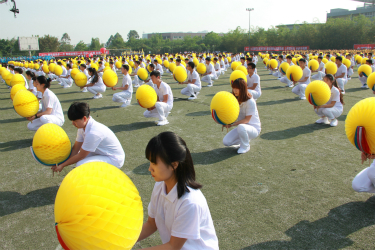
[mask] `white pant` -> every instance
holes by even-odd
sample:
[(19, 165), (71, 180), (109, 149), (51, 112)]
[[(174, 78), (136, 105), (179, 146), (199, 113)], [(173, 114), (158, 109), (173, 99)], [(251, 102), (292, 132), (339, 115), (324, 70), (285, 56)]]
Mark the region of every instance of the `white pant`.
[(352, 182), (352, 188), (357, 192), (362, 192), (375, 193), (375, 189), (374, 185), (375, 181), (375, 166), (374, 162), (373, 162), (370, 167), (366, 168), (356, 175)]
[(199, 92), (201, 89), (202, 88), (194, 84), (189, 84), (191, 83), (187, 84), (187, 87), (186, 87), (181, 90), (181, 94), (189, 96), (194, 95), (195, 92)]
[(307, 84), (302, 84), (300, 83), (292, 89), (292, 92), (300, 97), (305, 97), (305, 90), (307, 86)]
[(261, 92), (258, 92), (254, 90), (248, 89), (248, 92), (251, 93), (252, 97), (253, 95), (254, 100), (256, 100), (261, 96)]
[(219, 77), (222, 73), (221, 74), (221, 69), (217, 70), (219, 71), (215, 71), (216, 75), (217, 80)]
[(172, 108), (171, 106), (164, 102), (156, 102), (155, 107), (155, 109), (151, 110), (152, 111), (146, 110), (144, 113), (144, 117), (149, 118), (153, 117), (157, 118), (161, 121), (167, 118), (168, 115)]
[(50, 123), (57, 124), (55, 125), (61, 126), (65, 123), (62, 121), (57, 117), (53, 115), (44, 115), (39, 118), (35, 119), (31, 122), (28, 123), (27, 128), (32, 131), (37, 131), (39, 127), (40, 127), (45, 124)]
[(347, 72), (347, 76), (350, 77), (352, 76), (354, 71), (353, 70), (352, 68), (349, 68)]
[(273, 76), (278, 77), (282, 77), (282, 75), (280, 71), (275, 71), (277, 72), (273, 73)]
[(76, 163), (76, 167), (77, 167), (86, 163), (93, 162), (105, 162), (114, 166), (118, 168), (120, 168), (123, 166), (124, 162), (120, 165), (120, 164), (116, 162), (111, 160), (108, 156), (100, 155), (96, 154), (92, 152), (90, 152), (85, 158), (81, 160)]
[(348, 81), (342, 78), (337, 78), (339, 79), (336, 79), (338, 85), (342, 92), (343, 90), (344, 92), (344, 86), (347, 82)]
[(132, 82), (133, 85), (137, 85), (138, 84), (140, 85), (144, 82), (140, 80), (138, 76), (135, 76), (133, 81)]
[(359, 76), (359, 80), (361, 81), (363, 87), (366, 83), (367, 85), (367, 77), (363, 76)]
[(280, 80), (281, 82), (287, 84), (289, 86), (290, 86), (294, 83), (293, 82), (289, 80), (286, 76), (283, 76)]
[(240, 124), (234, 129), (227, 133), (223, 139), (223, 144), (226, 146), (238, 145), (239, 143), (241, 148), (246, 148), (250, 145), (250, 141), (251, 139), (255, 139), (259, 134), (258, 130), (253, 127), (253, 126), (246, 124)]
[(318, 111), (315, 109), (316, 114), (321, 117), (325, 116), (326, 117), (330, 120), (332, 120), (339, 117), (342, 113), (343, 111), (338, 109), (334, 107), (330, 108), (319, 108)]
[(62, 81), (60, 81), (63, 85), (65, 87), (71, 87), (73, 82), (73, 81), (67, 78), (58, 78)]
[(216, 78), (212, 75), (214, 74), (209, 74), (211, 75), (206, 75), (201, 78), (201, 81), (206, 82), (209, 84), (212, 84), (212, 82), (213, 84), (212, 79)]
[(316, 74), (312, 76), (311, 75), (311, 79), (318, 80), (323, 80), (323, 78), (325, 75), (325, 73), (321, 71), (318, 71), (317, 74)]
[(104, 87), (94, 86), (90, 86), (92, 87), (87, 87), (87, 90), (92, 93), (96, 95), (96, 94), (105, 92), (106, 88)]
[(113, 96), (112, 100), (115, 102), (126, 103), (128, 101), (130, 102), (132, 97), (132, 93), (128, 91), (121, 91), (123, 92), (115, 93)]
[(102, 79), (103, 75), (104, 72), (99, 72), (98, 74)]

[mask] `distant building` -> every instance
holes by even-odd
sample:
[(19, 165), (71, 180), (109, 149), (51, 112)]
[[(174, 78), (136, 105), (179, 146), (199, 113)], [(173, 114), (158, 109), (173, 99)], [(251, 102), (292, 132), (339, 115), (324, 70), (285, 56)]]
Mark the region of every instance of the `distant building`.
[[(276, 28), (279, 28), (284, 27), (290, 29), (288, 30), (293, 30), (294, 27), (298, 30), (300, 26), (304, 25), (302, 24), (283, 24), (281, 25), (277, 25)], [(319, 25), (322, 23), (305, 23), (308, 25)]]
[[(201, 32), (197, 33), (189, 32), (179, 32), (175, 33), (173, 32), (170, 32), (166, 33), (146, 33), (142, 35), (142, 38), (145, 39), (149, 39), (153, 36), (159, 34), (162, 36), (164, 40), (166, 39), (175, 40), (182, 39), (186, 36), (194, 37), (198, 36), (202, 38), (206, 37), (204, 36), (209, 32)], [(221, 35), (222, 37), (222, 34), (218, 34)]]
[(356, 10), (340, 9), (342, 8), (331, 9), (329, 14), (328, 12), (327, 14), (327, 20), (331, 18), (351, 18), (361, 15), (371, 18), (375, 17), (375, 0), (355, 0), (355, 1), (364, 3), (363, 7), (357, 7)]

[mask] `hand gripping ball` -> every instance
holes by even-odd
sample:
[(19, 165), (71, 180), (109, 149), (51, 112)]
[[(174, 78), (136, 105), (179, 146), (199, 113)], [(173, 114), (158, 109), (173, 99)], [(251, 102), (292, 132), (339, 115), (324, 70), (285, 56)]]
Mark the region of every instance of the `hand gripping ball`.
[(372, 73), (368, 76), (367, 80), (367, 84), (369, 88), (373, 91), (375, 91), (374, 84), (375, 86), (375, 72), (373, 73)]
[(269, 65), (272, 69), (276, 69), (278, 65), (278, 63), (276, 59), (271, 59)]
[(234, 72), (238, 66), (241, 65), (241, 62), (235, 61), (236, 62), (232, 62), (231, 64), (231, 68)]
[(308, 101), (311, 105), (320, 106), (326, 104), (329, 100), (331, 96), (331, 91), (329, 87), (326, 83), (322, 81), (317, 80), (308, 84), (305, 91), (305, 97), (306, 95)]
[(148, 73), (146, 69), (144, 68), (139, 68), (137, 72), (137, 75), (140, 80), (143, 81), (147, 80), (148, 76)]
[(13, 99), (13, 105), (15, 110), (20, 116), (25, 117), (31, 117), (33, 116), (38, 112), (39, 108), (39, 102), (36, 96), (31, 92), (27, 90), (19, 90), (15, 95)]
[(285, 75), (286, 75), (286, 73), (287, 71), (290, 66), (287, 62), (284, 62), (280, 65), (279, 70), (279, 71)]
[(10, 97), (12, 101), (14, 97), (17, 92), (21, 90), (26, 90), (26, 89), (25, 85), (21, 84), (16, 84), (16, 85), (12, 87), (10, 94)]
[(197, 67), (197, 69), (196, 69), (199, 74), (203, 74), (206, 73), (206, 67), (204, 63), (199, 63)]
[(176, 65), (173, 61), (173, 63), (170, 63), (169, 66), (169, 71), (172, 72), (173, 72), (176, 67)]
[(365, 64), (361, 65), (358, 69), (358, 74), (361, 74), (362, 72), (363, 76), (367, 77), (372, 73), (372, 69), (371, 66), (367, 65), (368, 64)]
[(297, 65), (293, 65), (289, 67), (286, 73), (286, 77), (291, 81), (298, 81), (302, 78), (303, 74), (303, 73), (302, 69), (298, 66)]
[(37, 131), (34, 136), (32, 144), (32, 153), (35, 159), (40, 163), (44, 165), (50, 166), (63, 163), (68, 159), (71, 153), (71, 143), (65, 131), (59, 126), (52, 123), (48, 123), (41, 126)]
[(108, 250), (129, 250), (133, 247), (140, 235), (143, 223), (143, 208), (141, 198), (136, 187), (127, 175), (117, 168), (107, 163), (101, 162), (91, 162), (82, 165), (71, 171), (64, 179), (60, 186), (56, 196), (54, 209), (55, 219), (55, 227), (58, 239), (62, 247), (66, 250), (81, 250), (85, 249)]
[(75, 80), (75, 84), (79, 87), (84, 87), (87, 83), (87, 76), (82, 72), (80, 72), (76, 74), (74, 80)]
[(240, 78), (244, 79), (247, 84), (247, 79), (246, 75), (243, 71), (239, 70), (236, 70), (232, 72), (230, 76), (230, 82), (231, 84), (236, 80)]
[(319, 69), (319, 62), (316, 60), (310, 60), (308, 64), (308, 68), (312, 71), (315, 71)]
[(75, 78), (75, 76), (79, 73), (81, 72), (76, 68), (73, 68), (70, 73), (71, 76), (74, 80)]
[(121, 61), (117, 61), (115, 64), (116, 68), (119, 69), (122, 67), (122, 62)]
[(244, 72), (245, 76), (246, 75), (248, 74), (247, 69), (245, 66), (241, 65), (237, 66), (236, 70), (240, 70), (240, 71)]
[(177, 66), (174, 70), (173, 72), (173, 76), (176, 81), (179, 82), (183, 82), (185, 81), (187, 77), (187, 73), (185, 68), (181, 66)]
[(141, 107), (145, 108), (149, 108), (153, 107), (156, 103), (157, 99), (157, 95), (154, 89), (150, 86), (146, 84), (144, 84), (139, 87), (136, 92), (136, 97), (137, 101)]
[(351, 108), (349, 112), (345, 121), (345, 129), (347, 137), (352, 144), (359, 150), (365, 153), (370, 154), (375, 154), (375, 97), (370, 97), (360, 101)]
[(335, 75), (337, 71), (337, 67), (336, 63), (332, 62), (327, 62), (325, 65), (326, 74), (330, 74)]
[(221, 91), (217, 93), (216, 93), (211, 102), (210, 109), (211, 109), (211, 113), (213, 118), (218, 124), (225, 125), (231, 124), (236, 121), (239, 115), (239, 113), (240, 109), (238, 101), (232, 93), (225, 91)]
[(44, 64), (46, 65), (43, 65), (42, 69), (45, 74), (48, 74), (49, 73), (49, 69), (48, 65)]
[(10, 84), (11, 87), (12, 85), (12, 87), (18, 84), (26, 85), (25, 84), (25, 80), (23, 76), (19, 74), (14, 74), (12, 77)]
[(107, 71), (103, 73), (103, 78), (102, 76), (104, 84), (108, 87), (114, 87), (118, 82), (118, 78), (117, 74), (113, 71), (111, 70), (107, 70)]

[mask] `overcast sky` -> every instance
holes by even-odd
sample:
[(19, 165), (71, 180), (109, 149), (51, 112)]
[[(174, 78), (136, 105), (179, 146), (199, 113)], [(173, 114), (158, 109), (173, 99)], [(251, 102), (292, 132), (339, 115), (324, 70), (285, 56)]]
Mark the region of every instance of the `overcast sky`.
[(254, 1), (250, 0), (141, 0), (130, 1), (126, 0), (15, 0), (20, 12), (15, 19), (13, 13), (8, 10), (14, 5), (8, 0), (8, 4), (0, 4), (0, 39), (36, 35), (42, 36), (49, 34), (60, 38), (64, 32), (68, 33), (72, 40), (72, 45), (82, 40), (86, 43), (90, 43), (92, 37), (99, 37), (101, 43), (106, 41), (118, 31), (125, 40), (130, 29), (135, 29), (142, 38), (142, 33), (165, 32), (196, 32), (203, 31), (226, 32), (239, 26), (245, 29), (249, 28), (249, 14), (245, 8), (255, 8), (251, 15), (251, 27), (259, 26), (267, 29), (272, 25), (300, 23), (304, 21), (312, 22), (316, 19), (323, 23), (326, 21), (326, 13), (335, 8), (355, 9), (363, 3), (347, 0), (316, 0), (312, 1), (290, 0), (279, 1), (263, 0)]

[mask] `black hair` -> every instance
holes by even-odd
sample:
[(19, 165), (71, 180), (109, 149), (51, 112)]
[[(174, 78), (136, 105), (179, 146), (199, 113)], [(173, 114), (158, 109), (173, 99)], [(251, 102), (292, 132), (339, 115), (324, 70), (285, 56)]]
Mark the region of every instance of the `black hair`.
[(301, 58), (297, 61), (301, 62), (301, 61), (305, 63), (306, 63), (306, 60), (303, 58)]
[(88, 67), (84, 64), (81, 64), (79, 65), (86, 69)]
[(35, 81), (36, 79), (39, 83), (40, 84), (44, 84), (44, 89), (46, 89), (50, 87), (50, 84), (52, 80), (50, 78), (46, 78), (46, 77), (42, 75), (43, 76), (40, 76), (36, 77)]
[(59, 65), (62, 65), (62, 62), (60, 61), (56, 63)]
[(150, 78), (151, 76), (160, 77), (160, 72), (155, 70), (153, 70), (150, 74)]
[(92, 83), (97, 83), (99, 79), (98, 73), (97, 72), (95, 68), (89, 68), (88, 71), (94, 75), (92, 76), (93, 78), (91, 82)]
[(253, 58), (249, 57), (245, 60), (248, 61), (250, 64), (252, 61), (252, 59)]
[(371, 59), (367, 59), (369, 60), (366, 60), (366, 62), (372, 65), (373, 64)]
[(35, 77), (35, 76), (34, 72), (28, 70), (27, 72), (26, 70), (26, 75), (30, 76), (31, 78)]
[(318, 56), (318, 59), (323, 59), (323, 57), (322, 56)]
[(254, 69), (256, 68), (256, 65), (255, 64), (251, 62), (252, 63), (248, 63), (247, 66), (251, 66), (253, 70)]
[(372, 56), (373, 54), (370, 52), (367, 54)]
[[(218, 60), (215, 56), (214, 61), (218, 61)], [(244, 58), (244, 60), (245, 60), (245, 59)]]
[(292, 56), (288, 55), (290, 56), (285, 57), (288, 59), (292, 60)]
[(211, 61), (211, 58), (210, 57), (206, 57), (205, 60), (207, 61)]
[(196, 65), (192, 62), (188, 62), (188, 64), (193, 70), (195, 66)]
[(8, 65), (9, 68), (13, 70), (16, 68), (12, 65)]
[(67, 65), (66, 63), (67, 68), (71, 69), (72, 67), (70, 63), (68, 63)]
[(155, 58), (153, 61), (157, 63), (158, 63), (158, 62)]
[(341, 56), (338, 56), (337, 55), (336, 60), (338, 60), (342, 62), (342, 57)]
[(282, 55), (278, 55), (280, 56), (278, 57), (283, 59), (283, 56)]
[(146, 148), (145, 153), (146, 158), (152, 163), (156, 164), (157, 157), (164, 163), (169, 167), (173, 168), (172, 163), (174, 162), (178, 162), (177, 168), (174, 168), (174, 173), (177, 180), (177, 188), (178, 198), (181, 198), (186, 192), (190, 192), (188, 188), (189, 187), (193, 189), (199, 189), (203, 186), (195, 181), (195, 171), (193, 161), (189, 150), (187, 147), (186, 143), (183, 139), (173, 132), (166, 131), (161, 133), (150, 140)]
[(24, 73), (22, 72), (24, 71), (20, 68), (15, 68), (14, 71), (20, 74)]
[(110, 61), (109, 65), (110, 64), (114, 64), (113, 61)]
[(134, 62), (137, 63), (139, 66), (141, 64), (140, 61), (139, 62), (138, 60)]
[(86, 116), (88, 119), (90, 115), (90, 111), (89, 104), (84, 102), (75, 102), (71, 104), (68, 110), (68, 119), (72, 121), (81, 119)]
[(122, 67), (128, 71), (129, 71), (129, 65), (123, 64)]
[(99, 64), (102, 64), (102, 61), (99, 61)]
[(332, 82), (332, 85), (338, 89), (340, 93), (340, 101), (343, 105), (345, 104), (343, 100), (343, 96), (342, 91), (339, 87), (336, 80), (332, 74), (327, 74), (322, 78), (326, 78)]
[(245, 60), (245, 57), (241, 57), (240, 60)]
[(151, 63), (150, 65), (149, 63), (149, 67), (153, 68), (154, 70), (155, 66), (155, 65)]
[(181, 59), (179, 58), (175, 60), (177, 61), (175, 62), (181, 62)]

